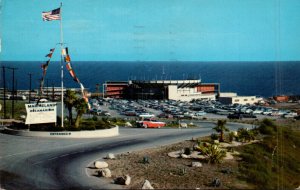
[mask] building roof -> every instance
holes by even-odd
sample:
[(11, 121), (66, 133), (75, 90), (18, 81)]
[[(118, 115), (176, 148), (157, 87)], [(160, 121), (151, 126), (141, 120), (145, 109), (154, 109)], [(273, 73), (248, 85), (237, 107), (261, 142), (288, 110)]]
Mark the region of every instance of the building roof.
[(183, 88), (187, 87), (192, 88), (197, 86), (201, 84), (201, 80), (133, 80), (129, 81), (129, 84), (133, 84), (137, 85), (141, 87), (163, 87), (171, 85), (177, 85), (178, 88)]

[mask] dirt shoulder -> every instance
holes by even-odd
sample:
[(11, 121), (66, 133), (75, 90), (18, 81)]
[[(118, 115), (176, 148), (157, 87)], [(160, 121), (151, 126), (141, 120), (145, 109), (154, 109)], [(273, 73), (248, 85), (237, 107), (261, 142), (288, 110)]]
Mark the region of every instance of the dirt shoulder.
[[(117, 159), (113, 160), (107, 160), (110, 169), (114, 178), (125, 175), (128, 175), (132, 177), (131, 184), (126, 188), (133, 189), (140, 189), (147, 178), (155, 189), (180, 189), (213, 188), (210, 183), (216, 178), (220, 179), (221, 183), (220, 189), (239, 188), (249, 188), (248, 185), (238, 179), (238, 162), (236, 158), (232, 160), (223, 161), (221, 164), (212, 165), (201, 161), (203, 166), (198, 168), (194, 167), (191, 167), (191, 163), (200, 160), (192, 159), (172, 158), (167, 155), (170, 152), (180, 150), (186, 147), (191, 147), (196, 143), (191, 141), (186, 141), (175, 144), (152, 149), (147, 149), (140, 151), (117, 155)], [(143, 163), (144, 157), (148, 157), (149, 163)]]

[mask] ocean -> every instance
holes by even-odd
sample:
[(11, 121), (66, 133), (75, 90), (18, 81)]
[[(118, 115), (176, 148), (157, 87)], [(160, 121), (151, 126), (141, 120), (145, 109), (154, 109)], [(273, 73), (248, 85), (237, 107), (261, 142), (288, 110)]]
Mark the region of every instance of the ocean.
[[(300, 95), (300, 62), (208, 62), (178, 62), (180, 61), (170, 62), (98, 62), (94, 61), (86, 62), (72, 62), (72, 66), (77, 76), (87, 89), (93, 92), (96, 90), (96, 83), (101, 85), (106, 81), (146, 80), (159, 80), (163, 79), (167, 80), (200, 79), (204, 83), (220, 83), (221, 92), (235, 92), (239, 95), (254, 95), (266, 97), (277, 95)], [(29, 73), (32, 73), (32, 88), (37, 89), (39, 86), (39, 80), (42, 76), (41, 62), (2, 61), (0, 66), (15, 67), (15, 87), (18, 89), (29, 89)], [(45, 82), (45, 86), (60, 86), (60, 62), (51, 62), (48, 68)], [(73, 81), (65, 67), (64, 70), (64, 84), (66, 87), (79, 88), (79, 85)], [(6, 69), (6, 86), (12, 90), (12, 70)], [(1, 89), (3, 86), (3, 71), (1, 71)]]

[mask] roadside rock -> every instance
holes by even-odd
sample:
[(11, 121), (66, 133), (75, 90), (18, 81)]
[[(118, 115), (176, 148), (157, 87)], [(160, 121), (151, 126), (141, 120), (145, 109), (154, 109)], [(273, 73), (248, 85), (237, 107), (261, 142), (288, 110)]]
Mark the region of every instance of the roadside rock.
[(181, 154), (181, 158), (189, 158), (189, 156), (185, 154)]
[(232, 154), (230, 152), (226, 152), (226, 157), (225, 155), (224, 160), (232, 160), (234, 158)]
[(107, 163), (103, 161), (95, 161), (94, 165), (97, 169), (101, 169), (106, 168), (108, 167), (108, 163)]
[(115, 184), (124, 185), (130, 185), (131, 181), (131, 177), (128, 175), (124, 175), (126, 176), (117, 177), (114, 181)]
[(179, 158), (181, 153), (181, 151), (173, 151), (175, 152), (170, 152), (169, 151), (168, 156), (174, 158)]
[(108, 155), (107, 153), (106, 159), (115, 159), (115, 158), (114, 154), (110, 153)]
[(188, 126), (187, 123), (180, 123), (180, 127), (185, 128), (189, 127)]
[(130, 122), (126, 122), (125, 125), (125, 127), (132, 127), (132, 124)]
[(124, 185), (125, 185), (125, 179), (122, 175), (122, 177), (117, 177), (114, 181), (115, 184)]
[(194, 167), (202, 167), (202, 163), (198, 162), (192, 162), (191, 166)]
[(216, 187), (220, 187), (221, 186), (221, 182), (219, 178), (214, 178), (214, 179), (211, 184), (211, 186)]
[(100, 170), (99, 169), (98, 174), (100, 177), (104, 177), (108, 178), (112, 176), (111, 173), (111, 172), (109, 168), (105, 168)]
[(144, 185), (143, 183), (142, 189), (154, 189), (151, 184), (148, 180), (145, 180)]
[(128, 175), (126, 175), (125, 178), (125, 185), (130, 185), (131, 181), (131, 177)]

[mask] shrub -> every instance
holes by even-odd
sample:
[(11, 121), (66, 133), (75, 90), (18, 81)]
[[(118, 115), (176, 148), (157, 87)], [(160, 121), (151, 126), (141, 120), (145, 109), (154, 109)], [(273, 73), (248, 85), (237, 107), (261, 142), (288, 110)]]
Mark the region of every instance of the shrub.
[(231, 132), (228, 134), (229, 142), (232, 142), (234, 140), (235, 136), (234, 132)]
[(189, 147), (185, 147), (187, 148), (184, 148), (184, 154), (189, 155), (191, 154), (191, 149)]
[(254, 131), (245, 129), (246, 128), (241, 128), (239, 129), (238, 130), (238, 137), (240, 141), (244, 142), (248, 142), (255, 139), (255, 135)]
[(82, 125), (84, 126), (80, 126), (80, 130), (95, 130), (96, 129), (94, 125)]
[(269, 119), (265, 118), (260, 124), (259, 128), (258, 129), (261, 134), (271, 135), (275, 133), (277, 131), (277, 127), (274, 122)]
[(202, 154), (206, 156), (208, 161), (208, 163), (214, 164), (217, 163), (221, 163), (222, 159), (226, 156), (226, 152), (223, 150), (219, 149), (219, 146), (215, 144), (211, 144), (207, 146), (202, 146), (201, 149)]
[(98, 117), (94, 115), (93, 114), (92, 120), (94, 121), (98, 121)]
[(211, 136), (210, 136), (212, 141), (216, 140), (220, 139), (219, 138), (218, 134), (214, 133), (212, 133)]

